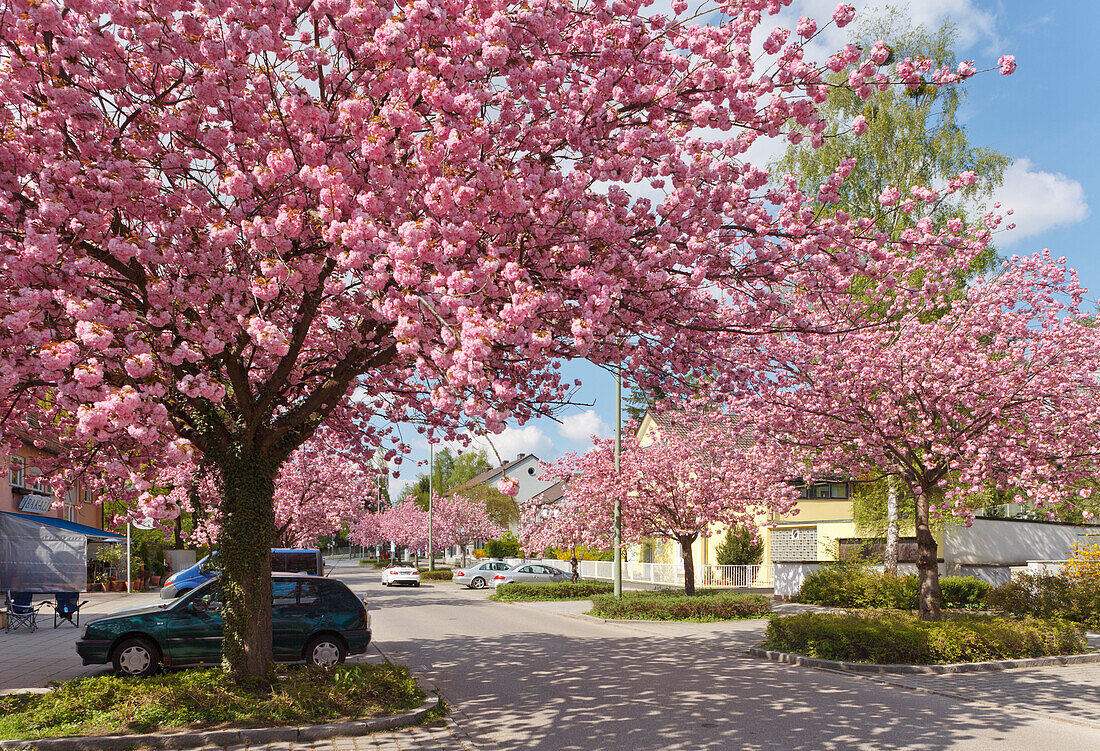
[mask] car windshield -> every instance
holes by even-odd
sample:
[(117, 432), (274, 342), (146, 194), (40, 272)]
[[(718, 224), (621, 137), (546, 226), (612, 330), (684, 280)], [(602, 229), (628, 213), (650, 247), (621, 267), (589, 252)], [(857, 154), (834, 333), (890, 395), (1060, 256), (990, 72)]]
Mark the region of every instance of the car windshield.
[(213, 558), (217, 554), (213, 553), (206, 556), (198, 563), (199, 569), (202, 573), (209, 573), (215, 571), (215, 564)]

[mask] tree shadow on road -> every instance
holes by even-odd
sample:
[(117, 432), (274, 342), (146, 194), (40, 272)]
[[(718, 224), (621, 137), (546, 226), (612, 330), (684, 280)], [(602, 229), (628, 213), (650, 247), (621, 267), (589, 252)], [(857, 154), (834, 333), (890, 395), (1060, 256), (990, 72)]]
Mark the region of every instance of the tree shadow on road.
[(383, 648), (390, 657), (425, 672), (474, 725), (473, 733), (493, 740), (500, 748), (594, 751), (602, 749), (783, 749), (787, 751), (818, 751), (822, 749), (935, 749), (958, 748), (1080, 749), (1100, 747), (1100, 732), (868, 681), (861, 678), (772, 663), (741, 655), (720, 634), (690, 640), (630, 633), (624, 629), (582, 623), (576, 629), (586, 637), (524, 632), (482, 636), (452, 635), (414, 641), (400, 635), (387, 636)]

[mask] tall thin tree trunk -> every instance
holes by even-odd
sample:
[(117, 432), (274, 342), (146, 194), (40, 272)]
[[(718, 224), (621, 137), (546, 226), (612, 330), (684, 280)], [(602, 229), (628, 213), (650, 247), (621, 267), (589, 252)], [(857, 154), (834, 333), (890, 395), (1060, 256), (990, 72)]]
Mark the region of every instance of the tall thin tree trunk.
[(695, 570), (693, 556), (692, 543), (696, 540), (696, 535), (677, 538), (681, 546), (684, 569), (684, 578), (685, 594), (689, 595), (694, 595), (695, 591), (695, 584), (694, 580)]
[(942, 596), (939, 584), (938, 560), (938, 546), (932, 534), (929, 522), (930, 497), (928, 489), (923, 487), (915, 497), (916, 534), (918, 549), (918, 568), (920, 589), (919, 604), (919, 620), (940, 620)]
[(174, 549), (179, 550), (183, 550), (182, 529), (182, 513), (177, 515), (174, 521)]
[(887, 478), (887, 506), (886, 511), (887, 521), (884, 560), (884, 573), (891, 576), (897, 576), (898, 557), (899, 523), (898, 483), (895, 475), (891, 474)]
[(273, 507), (274, 480), (278, 467), (267, 458), (237, 447), (230, 447), (219, 462), (223, 480), (222, 523), (217, 542), (221, 572), (222, 611), (224, 627), (223, 660), (228, 669), (238, 676), (266, 676), (273, 669), (272, 629), (271, 544), (275, 531)]

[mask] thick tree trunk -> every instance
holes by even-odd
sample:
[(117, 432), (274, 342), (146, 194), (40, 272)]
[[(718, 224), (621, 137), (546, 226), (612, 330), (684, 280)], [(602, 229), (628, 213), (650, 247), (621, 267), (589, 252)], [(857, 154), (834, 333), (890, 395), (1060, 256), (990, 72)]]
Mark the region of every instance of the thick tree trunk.
[(887, 521), (884, 560), (884, 573), (891, 576), (897, 576), (898, 556), (899, 522), (899, 513), (897, 479), (894, 475), (888, 475), (887, 480), (887, 502), (886, 513)]
[(916, 534), (918, 549), (918, 568), (920, 589), (919, 604), (919, 619), (924, 620), (940, 620), (942, 596), (939, 584), (938, 560), (938, 546), (932, 534), (929, 522), (930, 499), (928, 489), (923, 489), (916, 496), (915, 502), (916, 518)]
[(695, 570), (693, 558), (692, 543), (696, 540), (696, 535), (677, 538), (681, 546), (684, 569), (684, 578), (685, 594), (689, 595), (694, 595), (695, 591), (695, 584), (694, 580)]
[(179, 550), (183, 550), (182, 527), (182, 515), (177, 515), (174, 521), (174, 549)]
[(266, 676), (273, 669), (272, 630), (271, 545), (275, 532), (273, 505), (274, 480), (278, 468), (268, 458), (238, 450), (230, 449), (220, 462), (225, 496), (222, 501), (222, 525), (217, 539), (221, 574), (224, 631), (223, 656), (226, 667), (238, 676)]

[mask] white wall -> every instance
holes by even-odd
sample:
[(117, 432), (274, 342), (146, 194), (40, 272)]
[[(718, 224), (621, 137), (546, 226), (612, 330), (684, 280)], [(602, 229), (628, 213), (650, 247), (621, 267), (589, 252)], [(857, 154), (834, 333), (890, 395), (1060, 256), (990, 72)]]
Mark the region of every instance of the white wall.
[(1023, 566), (1030, 560), (1063, 560), (1068, 558), (1073, 541), (1085, 541), (1085, 532), (1100, 532), (1100, 526), (1083, 526), (1031, 521), (977, 518), (971, 527), (952, 527), (947, 530), (940, 553), (944, 560), (953, 568), (960, 565), (997, 564)]

